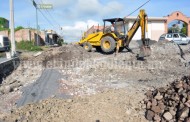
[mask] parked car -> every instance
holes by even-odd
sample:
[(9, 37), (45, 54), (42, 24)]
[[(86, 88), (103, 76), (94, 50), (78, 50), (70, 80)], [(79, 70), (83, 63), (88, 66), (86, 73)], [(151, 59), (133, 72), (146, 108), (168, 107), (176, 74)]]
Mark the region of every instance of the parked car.
[(6, 51), (10, 50), (10, 46), (8, 37), (1, 35), (0, 36), (0, 51)]
[(174, 42), (178, 44), (186, 44), (190, 43), (190, 38), (185, 35), (181, 33), (167, 33), (169, 34), (164, 34), (160, 36), (159, 41), (167, 40), (170, 41)]

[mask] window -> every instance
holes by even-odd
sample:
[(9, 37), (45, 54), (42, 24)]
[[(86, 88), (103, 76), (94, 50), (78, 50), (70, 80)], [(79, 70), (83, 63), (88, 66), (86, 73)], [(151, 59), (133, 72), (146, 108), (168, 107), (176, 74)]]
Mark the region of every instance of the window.
[(181, 37), (185, 37), (186, 39), (186, 35), (182, 34), (180, 34)]
[(179, 38), (179, 35), (177, 34), (173, 34), (174, 39), (175, 38)]
[(167, 38), (172, 38), (172, 34), (167, 34)]

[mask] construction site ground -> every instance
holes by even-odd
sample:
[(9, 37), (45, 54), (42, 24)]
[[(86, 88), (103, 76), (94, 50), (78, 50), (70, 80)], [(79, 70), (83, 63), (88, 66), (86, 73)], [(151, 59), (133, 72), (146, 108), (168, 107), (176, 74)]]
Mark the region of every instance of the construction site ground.
[(65, 45), (61, 47), (51, 48), (47, 51), (37, 53), (25, 52), (20, 55), (21, 59), (20, 65), (11, 75), (4, 79), (4, 80), (0, 87), (0, 121), (31, 121), (80, 122), (146, 122), (145, 115), (145, 110), (146, 106), (143, 102), (146, 98), (145, 93), (149, 90), (167, 85), (175, 80), (180, 78), (185, 75), (189, 75), (190, 67), (190, 58), (189, 45), (178, 45), (165, 41), (161, 43), (155, 43), (151, 45), (152, 52), (151, 56), (146, 57), (144, 61), (137, 60), (137, 54), (139, 54), (139, 44), (135, 40), (130, 45), (134, 53), (124, 51), (116, 55), (106, 55), (95, 51), (87, 52), (81, 47), (76, 45)]

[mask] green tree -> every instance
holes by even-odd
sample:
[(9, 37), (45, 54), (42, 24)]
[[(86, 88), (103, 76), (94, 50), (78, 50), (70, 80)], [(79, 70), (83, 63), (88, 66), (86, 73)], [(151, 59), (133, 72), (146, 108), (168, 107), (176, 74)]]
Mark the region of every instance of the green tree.
[(15, 31), (18, 31), (25, 28), (21, 26), (19, 26), (15, 28)]
[(183, 23), (183, 27), (181, 29), (180, 33), (187, 35), (187, 24), (185, 23)]

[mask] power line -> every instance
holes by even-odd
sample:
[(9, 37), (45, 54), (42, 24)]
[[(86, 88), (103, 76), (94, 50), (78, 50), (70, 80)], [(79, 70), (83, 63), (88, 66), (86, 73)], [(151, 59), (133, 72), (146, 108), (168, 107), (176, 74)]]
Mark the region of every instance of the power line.
[[(40, 9), (39, 9), (36, 10), (40, 10), (39, 11), (49, 24), (54, 28), (56, 28), (52, 23), (44, 14)], [(33, 0), (30, 1), (33, 2)]]
[(52, 27), (56, 28), (52, 23), (44, 14), (40, 9), (38, 9), (39, 11), (47, 21), (51, 26), (52, 24)]
[(127, 17), (131, 15), (144, 6), (152, 0), (149, 0), (143, 4), (132, 12), (128, 15), (127, 16)]
[[(60, 29), (60, 24), (56, 21), (50, 12), (46, 9), (45, 10), (45, 11), (53, 20), (58, 26)], [(43, 5), (45, 3), (41, 0), (40, 0)]]

